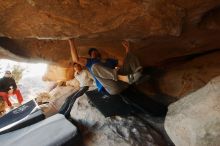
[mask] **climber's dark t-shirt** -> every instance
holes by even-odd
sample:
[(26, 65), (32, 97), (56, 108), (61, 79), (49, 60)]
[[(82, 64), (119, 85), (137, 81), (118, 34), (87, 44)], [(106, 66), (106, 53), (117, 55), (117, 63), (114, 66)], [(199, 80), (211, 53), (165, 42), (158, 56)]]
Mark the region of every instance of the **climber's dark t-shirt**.
[(10, 77), (4, 77), (0, 79), (0, 92), (8, 92), (10, 90), (10, 86), (12, 86), (14, 90), (16, 90), (17, 86), (14, 79)]

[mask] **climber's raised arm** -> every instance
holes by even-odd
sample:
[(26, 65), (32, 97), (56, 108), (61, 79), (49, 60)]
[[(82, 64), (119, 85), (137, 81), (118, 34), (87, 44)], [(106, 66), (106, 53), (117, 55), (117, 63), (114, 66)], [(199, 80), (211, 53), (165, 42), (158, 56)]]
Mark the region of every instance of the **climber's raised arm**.
[[(123, 57), (125, 58), (130, 51), (130, 45), (128, 41), (124, 40), (123, 39), (122, 43), (121, 43), (125, 50), (126, 55)], [(121, 65), (122, 67), (124, 63), (124, 59), (122, 60), (118, 60), (118, 64), (119, 68)]]
[(78, 63), (83, 66), (85, 66), (87, 62), (87, 58), (85, 57), (79, 57), (78, 54), (75, 44), (74, 39), (69, 39), (68, 42), (69, 42), (71, 54), (73, 62)]
[(130, 52), (130, 44), (127, 40), (123, 40), (122, 42), (122, 46), (125, 48), (126, 54), (129, 52)]

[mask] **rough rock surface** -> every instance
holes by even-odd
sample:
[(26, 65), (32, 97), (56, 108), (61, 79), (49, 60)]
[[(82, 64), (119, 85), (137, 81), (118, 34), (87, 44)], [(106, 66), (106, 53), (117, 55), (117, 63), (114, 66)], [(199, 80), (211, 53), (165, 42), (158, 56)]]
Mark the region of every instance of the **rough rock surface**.
[(111, 35), (117, 36), (118, 31), (128, 30), (123, 35), (125, 37), (140, 37), (147, 36), (150, 34), (170, 34), (176, 36), (180, 34), (182, 26), (182, 18), (184, 15), (179, 7), (168, 1), (163, 0), (151, 1), (133, 1), (129, 0), (117, 1), (112, 1), (108, 0), (104, 2), (99, 0), (92, 1), (86, 0), (66, 0), (62, 1), (56, 0), (49, 0), (45, 1), (35, 0), (22, 0), (16, 1), (10, 0), (8, 1), (2, 1), (0, 9), (1, 25), (1, 36), (6, 36), (16, 38), (16, 37), (21, 38), (60, 38), (69, 36), (74, 37), (90, 35), (104, 32), (111, 31)]
[(47, 70), (43, 77), (43, 80), (46, 81), (64, 81), (69, 80), (74, 78), (74, 74), (73, 67), (68, 67), (68, 68), (55, 65), (48, 65)]
[[(86, 56), (89, 47), (95, 47), (99, 49), (104, 56), (122, 59), (125, 53), (120, 42), (125, 39), (130, 41), (132, 50), (139, 58), (143, 67), (152, 66), (157, 67), (160, 71), (153, 74), (151, 82), (141, 84), (139, 88), (153, 99), (157, 100), (167, 105), (205, 85), (210, 79), (220, 74), (218, 59), (220, 47), (220, 0), (211, 0), (207, 1), (201, 0), (122, 0), (118, 1), (106, 0), (46, 0), (2, 0), (0, 3), (0, 58), (7, 58), (22, 61), (30, 61), (34, 62), (39, 61), (55, 65), (62, 65), (65, 69), (50, 66), (48, 73), (45, 76), (45, 80), (59, 80), (68, 79), (73, 74), (70, 68), (72, 64), (69, 47), (66, 39), (70, 38), (74, 38), (80, 55)], [(104, 124), (103, 129), (98, 129), (94, 137), (107, 145), (115, 144), (111, 139), (117, 139), (123, 145), (134, 143), (126, 135), (120, 139), (117, 135), (113, 135), (118, 132), (111, 133), (112, 137), (107, 133), (114, 131)], [(109, 123), (106, 121), (111, 121), (108, 125), (115, 122), (121, 118), (121, 123), (127, 123), (121, 117), (115, 121), (107, 120), (100, 116), (93, 119), (89, 114), (80, 114), (78, 119), (85, 118), (92, 123), (87, 125), (93, 125), (97, 119), (102, 123)], [(133, 145), (140, 145), (144, 143), (138, 142)], [(191, 59), (188, 55), (194, 55)], [(94, 113), (98, 112), (93, 109)], [(125, 129), (129, 131), (127, 126)], [(204, 54), (199, 56), (197, 54)]]
[(82, 131), (84, 144), (90, 146), (100, 146), (98, 145), (107, 146), (131, 146), (135, 145), (140, 146), (163, 146), (167, 145), (164, 140), (163, 137), (150, 127), (137, 118), (132, 116), (127, 117), (123, 117), (119, 116), (105, 118), (95, 107), (91, 106), (88, 100), (87, 96), (84, 95), (77, 99), (71, 112), (71, 117), (77, 121), (80, 125), (84, 127)]
[(88, 97), (85, 95), (82, 96), (76, 100), (70, 114), (73, 119), (77, 121), (84, 126), (90, 128), (95, 125), (103, 126), (105, 121), (105, 117), (94, 107), (90, 105)]
[[(209, 1), (195, 0), (148, 0), (150, 1), (142, 0), (135, 1), (129, 0), (115, 1), (115, 2), (108, 0), (104, 2), (99, 0), (92, 1), (86, 0), (63, 0), (65, 1), (51, 0), (44, 1), (36, 0), (19, 0), (17, 1), (9, 0), (0, 2), (0, 39), (0, 54), (1, 58), (9, 58), (19, 60), (45, 61), (49, 63), (56, 63), (61, 65), (70, 66), (71, 62), (70, 54), (67, 41), (62, 41), (63, 39), (72, 38), (76, 38), (76, 44), (81, 55), (87, 55), (86, 51), (88, 47), (98, 47), (106, 56), (114, 56), (119, 59), (123, 58), (124, 52), (120, 43), (122, 39), (129, 39), (132, 43), (133, 51), (140, 59), (144, 66), (153, 65), (161, 66), (161, 63), (168, 59), (196, 53), (220, 48), (220, 28), (219, 18), (220, 6), (220, 1), (213, 0)], [(173, 89), (164, 89), (168, 87), (163, 87), (163, 90), (170, 95), (179, 97), (188, 93), (188, 91), (179, 91), (180, 86), (176, 85), (178, 89), (174, 89), (175, 93), (170, 93)], [(182, 76), (177, 73), (169, 73), (174, 75), (180, 82)], [(167, 78), (162, 81), (166, 82)], [(172, 70), (167, 72), (173, 72)]]
[(113, 117), (106, 119), (105, 126), (95, 129), (84, 135), (86, 137), (84, 140), (85, 145), (92, 146), (96, 146), (100, 145), (105, 146), (165, 146), (166, 144), (161, 136), (155, 131), (148, 126), (144, 124), (139, 120), (134, 117), (119, 117), (115, 116), (117, 117)]
[(206, 84), (213, 78), (219, 75), (220, 75), (220, 68), (216, 67), (220, 65), (220, 61), (216, 58), (220, 58), (220, 51), (218, 51), (212, 53), (196, 57), (179, 63), (175, 62), (172, 63), (164, 68), (165, 72), (163, 76), (159, 79), (159, 86), (161, 87), (161, 91), (164, 93), (174, 97), (180, 98), (200, 88)]
[[(108, 0), (104, 2), (99, 0), (92, 1), (86, 0), (66, 0), (62, 1), (56, 0), (48, 0), (44, 1), (38, 0), (19, 0), (17, 1), (9, 0), (0, 2), (0, 37), (0, 46), (9, 51), (26, 59), (41, 60), (45, 60), (67, 65), (70, 58), (68, 47), (66, 41), (57, 41), (72, 37), (76, 38), (78, 47), (83, 51), (88, 47), (97, 47), (102, 49), (112, 55), (119, 57), (123, 57), (123, 51), (120, 42), (123, 39), (131, 40), (134, 44), (135, 51), (142, 61), (144, 65), (150, 65), (155, 64), (165, 59), (216, 48), (220, 48), (219, 37), (219, 21), (218, 21), (220, 1), (212, 0), (208, 1), (196, 0), (179, 0), (175, 1), (171, 0), (140, 0), (136, 1), (128, 0), (114, 1)], [(3, 56), (18, 59), (16, 56), (6, 56), (8, 54), (0, 53)], [(145, 54), (150, 54), (147, 58)]]
[[(153, 80), (147, 81), (139, 85), (138, 88), (143, 91), (146, 95), (167, 105), (195, 91), (205, 85), (213, 78), (220, 75), (220, 68), (217, 66), (220, 66), (220, 61), (216, 58), (220, 58), (220, 51), (217, 51), (197, 56), (190, 56), (182, 58), (174, 58), (166, 62), (156, 73), (152, 75)], [(157, 94), (164, 94), (166, 99), (163, 99), (163, 96)]]
[[(139, 58), (143, 66), (158, 66), (164, 68), (164, 64), (167, 60), (184, 56), (196, 53), (202, 53), (220, 48), (220, 24), (219, 20), (220, 12), (220, 0), (211, 0), (207, 1), (201, 0), (128, 0), (113, 1), (109, 0), (104, 1), (98, 0), (91, 1), (87, 0), (65, 0), (61, 1), (57, 0), (10, 0), (0, 1), (0, 57), (18, 60), (33, 61), (44, 61), (48, 63), (55, 63), (67, 67), (71, 67), (71, 58), (68, 44), (65, 39), (70, 38), (75, 38), (79, 54), (86, 55), (88, 47), (97, 47), (106, 56), (113, 56), (122, 60), (124, 52), (120, 43), (124, 39), (131, 41), (132, 50)], [(179, 98), (195, 90), (207, 81), (214, 75), (205, 74), (201, 82), (198, 80), (197, 73), (190, 73), (200, 70), (195, 66), (190, 64), (190, 70), (181, 63), (171, 68), (167, 68), (166, 75), (159, 84), (158, 88), (160, 87), (165, 94)], [(207, 70), (217, 70), (219, 66), (206, 66)], [(189, 78), (193, 78), (192, 81), (194, 85), (190, 85)], [(187, 74), (195, 74), (195, 78)], [(170, 83), (174, 86), (167, 87)], [(177, 78), (172, 81), (170, 78)], [(208, 60), (203, 60), (204, 64)], [(184, 71), (181, 73), (176, 70)], [(173, 82), (179, 82), (174, 84)]]
[(188, 145), (193, 146), (218, 146), (220, 143), (220, 89), (219, 91), (220, 85), (220, 77), (218, 76), (210, 81), (207, 85), (193, 93), (170, 105), (169, 110), (166, 117), (165, 124), (165, 128), (168, 134), (175, 145), (180, 146), (184, 146)]

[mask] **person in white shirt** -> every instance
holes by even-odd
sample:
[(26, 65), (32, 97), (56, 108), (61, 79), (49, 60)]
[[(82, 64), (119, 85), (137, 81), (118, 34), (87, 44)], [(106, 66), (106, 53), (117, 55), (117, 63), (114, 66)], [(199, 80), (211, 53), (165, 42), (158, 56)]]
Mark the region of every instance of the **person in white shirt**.
[(81, 87), (85, 86), (89, 86), (90, 87), (95, 86), (95, 84), (94, 79), (90, 73), (90, 72), (85, 69), (83, 69), (81, 65), (76, 63), (75, 62), (73, 66), (75, 73), (74, 75), (76, 79), (79, 83), (80, 88)]
[[(69, 96), (78, 90), (79, 90), (80, 87), (89, 86), (89, 90), (93, 90), (97, 88), (96, 87), (94, 80), (92, 76), (87, 70), (82, 68), (80, 64), (74, 63), (73, 68), (75, 72), (75, 78), (71, 80), (65, 81), (60, 81), (55, 88), (51, 90), (49, 94), (52, 98), (46, 101), (50, 102), (46, 105), (48, 106), (42, 105), (41, 106), (41, 107), (44, 113), (47, 117), (52, 115), (58, 112), (58, 111), (61, 107), (68, 96)], [(42, 103), (42, 100), (44, 99), (39, 98), (38, 101), (38, 103)]]

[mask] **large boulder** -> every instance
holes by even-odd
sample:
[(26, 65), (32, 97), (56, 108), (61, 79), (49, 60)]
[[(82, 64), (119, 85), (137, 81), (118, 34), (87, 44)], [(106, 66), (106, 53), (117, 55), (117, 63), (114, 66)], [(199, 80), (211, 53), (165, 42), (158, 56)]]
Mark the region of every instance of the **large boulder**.
[(72, 118), (83, 126), (86, 127), (94, 127), (92, 126), (97, 125), (101, 126), (104, 125), (105, 119), (105, 117), (94, 107), (89, 103), (89, 101), (88, 97), (84, 94), (84, 95), (78, 98), (75, 102), (70, 114)]
[(162, 135), (161, 135), (153, 129), (147, 124), (142, 121), (136, 117), (132, 116), (128, 116), (124, 117), (120, 116), (116, 116), (105, 118), (96, 108), (91, 105), (87, 96), (83, 95), (76, 100), (72, 109), (71, 113), (71, 117), (80, 125), (82, 134), (83, 138), (84, 145), (89, 146), (137, 146), (161, 146), (166, 145), (165, 141)]
[(220, 57), (220, 51), (216, 50), (214, 51), (208, 52), (204, 54), (199, 54), (189, 55), (182, 57), (174, 58), (170, 59), (163, 63), (162, 67), (158, 69), (157, 68), (147, 69), (150, 71), (146, 72), (151, 74), (150, 79), (138, 85), (138, 89), (153, 99), (163, 104), (168, 106), (169, 104), (174, 102), (195, 91), (204, 86), (213, 78), (220, 75), (220, 68), (217, 66), (220, 66), (220, 60), (216, 59)]
[(220, 75), (220, 68), (216, 66), (220, 66), (220, 61), (215, 59), (220, 57), (220, 52), (216, 50), (216, 52), (209, 53), (189, 59), (185, 61), (173, 61), (169, 64), (167, 63), (164, 68), (165, 72), (164, 75), (159, 78), (159, 85), (162, 92), (166, 94), (177, 98), (178, 99), (183, 97), (192, 92), (193, 92), (207, 84), (211, 79), (219, 75)]
[(138, 119), (134, 117), (123, 117), (118, 116), (114, 117), (108, 118), (105, 121), (105, 125), (99, 128), (95, 128), (84, 134), (85, 138), (84, 141), (85, 145), (90, 146), (163, 146), (167, 145), (164, 140), (163, 137), (154, 130), (149, 126), (145, 124), (141, 121)]
[(174, 103), (169, 106), (169, 110), (166, 117), (165, 124), (165, 128), (169, 136), (176, 146), (188, 146), (186, 145), (194, 146), (216, 146), (220, 145), (220, 87), (220, 77), (216, 77), (207, 84), (207, 85), (200, 89), (185, 97)]
[(124, 39), (131, 40), (134, 44), (135, 52), (140, 58), (142, 62), (145, 66), (149, 65), (153, 65), (165, 59), (184, 55), (220, 47), (219, 38), (219, 29), (220, 27), (218, 19), (220, 2), (215, 0), (204, 1), (200, 0), (152, 0), (144, 1), (140, 0), (136, 1), (129, 0), (115, 1), (106, 0), (105, 2), (98, 0), (91, 1), (87, 0), (66, 0), (62, 1), (56, 0), (47, 0), (43, 1), (37, 0), (19, 0), (17, 1), (9, 0), (0, 2), (0, 45), (4, 51), (0, 50), (0, 56), (17, 60), (23, 58), (28, 59), (45, 61), (68, 65), (68, 63), (71, 59), (67, 41), (61, 41), (70, 38), (75, 38), (77, 46), (80, 50), (79, 53), (85, 54), (87, 47), (96, 47), (113, 56), (122, 57), (124, 52), (120, 43)]
[(43, 80), (46, 81), (63, 81), (72, 79), (74, 77), (74, 73), (73, 68), (71, 65), (69, 68), (65, 67), (63, 67), (55, 65), (48, 65), (47, 68), (47, 70), (43, 77)]
[[(20, 37), (49, 38), (60, 38), (70, 36), (75, 37), (92, 35), (89, 37), (94, 37), (98, 34), (109, 31), (112, 33), (107, 34), (119, 38), (123, 36), (147, 36), (150, 34), (168, 34), (176, 36), (180, 34), (182, 26), (182, 18), (184, 15), (181, 8), (168, 1), (161, 0), (153, 1), (132, 1), (128, 0), (118, 1), (110, 1), (108, 0), (104, 2), (99, 0), (90, 1), (88, 0), (67, 0), (63, 1), (55, 0), (40, 1), (36, 0), (22, 0), (16, 1), (11, 0), (7, 1), (1, 1), (0, 12), (1, 23), (0, 36)], [(117, 33), (124, 30), (128, 30), (124, 33)], [(212, 2), (208, 7), (213, 7)]]
[[(141, 63), (144, 67), (151, 66), (165, 67), (160, 63), (167, 60), (197, 53), (204, 53), (220, 48), (220, 28), (220, 24), (219, 20), (220, 12), (220, 1), (216, 0), (205, 1), (201, 0), (135, 0), (137, 1), (127, 0), (115, 1), (107, 0), (104, 2), (100, 0), (93, 0), (92, 2), (88, 0), (46, 0), (42, 1), (38, 0), (9, 0), (0, 2), (0, 57), (12, 59), (19, 61), (43, 61), (49, 63), (66, 67), (64, 70), (57, 67), (50, 68), (47, 75), (45, 75), (45, 80), (58, 80), (67, 79), (72, 76), (71, 66), (71, 56), (67, 39), (74, 38), (80, 56), (88, 56), (88, 48), (95, 47), (99, 49), (103, 57), (113, 57), (121, 60), (124, 56), (125, 51), (120, 42), (125, 39), (131, 41), (131, 51), (140, 59)], [(165, 94), (179, 98), (199, 88), (208, 82), (211, 77), (219, 71), (204, 75), (205, 79), (200, 77), (197, 72), (200, 68), (187, 62), (186, 64), (177, 64), (177, 66), (166, 70), (166, 75), (161, 80), (160, 85), (161, 89)], [(214, 66), (208, 66), (202, 68), (203, 71), (210, 70), (218, 70), (218, 64)], [(143, 86), (143, 92), (149, 87)], [(172, 100), (167, 100), (166, 104), (174, 101)]]

